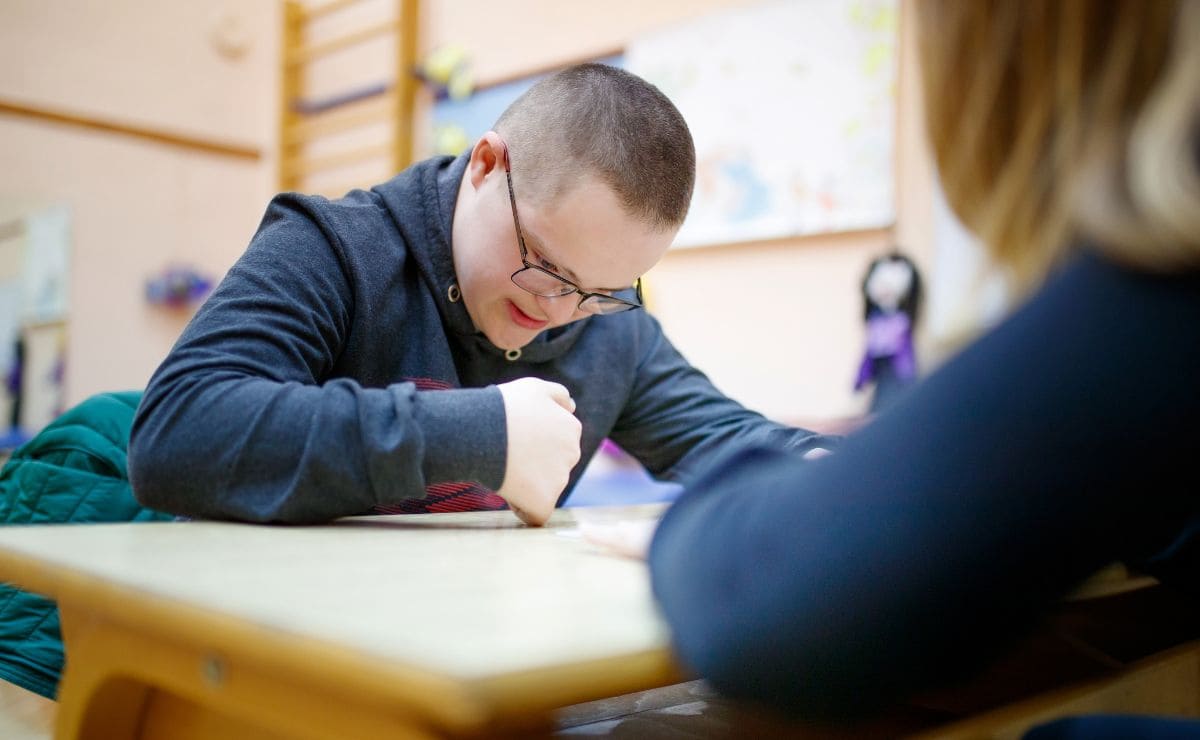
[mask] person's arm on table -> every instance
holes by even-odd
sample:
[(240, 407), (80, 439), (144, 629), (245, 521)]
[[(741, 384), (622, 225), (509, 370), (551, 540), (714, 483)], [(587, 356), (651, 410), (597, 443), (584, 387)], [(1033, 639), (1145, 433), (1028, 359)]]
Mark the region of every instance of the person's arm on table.
[(743, 448), (762, 446), (816, 455), (837, 445), (839, 437), (777, 423), (729, 398), (714, 386), (705, 374), (688, 362), (671, 343), (652, 316), (646, 315), (639, 331), (645, 334), (637, 343), (644, 348), (630, 396), (610, 436), (618, 444), (641, 462), (656, 478), (684, 483), (694, 480), (704, 468), (722, 456)]
[(853, 715), (968, 671), (1028, 625), (1039, 611), (1097, 569), (1116, 559), (1144, 561), (1168, 546), (1195, 514), (1194, 426), (1200, 403), (1194, 380), (1200, 349), (1193, 339), (1200, 317), (1195, 281), (1161, 279), (1129, 274), (1087, 256), (1015, 316), (936, 373), (893, 410), (845, 439), (834, 456), (812, 463), (772, 450), (743, 451), (687, 490), (663, 518), (649, 552), (654, 586), (683, 661), (729, 694), (812, 715)]
[(287, 194), (274, 200), (250, 247), (202, 307), (149, 383), (131, 433), (130, 472), (136, 495), (144, 505), (177, 514), (248, 521), (319, 522), (370, 510), (375, 505), (423, 495), (426, 482), (473, 480), (495, 490), (505, 475), (505, 400), (497, 387), (424, 391), (407, 382), (372, 389), (350, 379), (331, 377), (347, 339), (356, 300), (339, 253), (338, 233), (311, 205), (315, 200)]

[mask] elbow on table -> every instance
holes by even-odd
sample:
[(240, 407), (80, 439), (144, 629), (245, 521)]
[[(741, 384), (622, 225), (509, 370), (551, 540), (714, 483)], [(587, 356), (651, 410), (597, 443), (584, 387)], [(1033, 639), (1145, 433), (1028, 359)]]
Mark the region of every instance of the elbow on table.
[(171, 455), (165, 452), (167, 446), (156, 442), (153, 436), (145, 433), (138, 434), (136, 428), (130, 440), (127, 463), (128, 473), (134, 497), (140, 505), (150, 509), (172, 514), (191, 514), (180, 505), (187, 497), (188, 479), (193, 477), (184, 470), (178, 460), (172, 462)]
[(294, 490), (284, 482), (272, 481), (232, 486), (222, 473), (228, 463), (213, 451), (198, 452), (194, 447), (150, 433), (137, 434), (136, 428), (130, 443), (127, 466), (134, 497), (141, 506), (160, 512), (183, 517), (255, 523), (316, 524), (327, 522), (341, 514), (334, 509), (316, 507), (294, 495)]

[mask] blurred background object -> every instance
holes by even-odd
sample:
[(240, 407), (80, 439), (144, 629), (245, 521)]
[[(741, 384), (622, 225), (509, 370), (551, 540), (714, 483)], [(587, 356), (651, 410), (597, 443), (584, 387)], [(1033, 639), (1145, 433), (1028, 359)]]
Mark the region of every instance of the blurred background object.
[(69, 307), (71, 251), (71, 218), (69, 210), (62, 204), (46, 205), (31, 199), (0, 198), (0, 374), (4, 376), (3, 392), (0, 396), (0, 452), (8, 452), (23, 443), (62, 411), (65, 400), (64, 385)]
[(869, 412), (876, 413), (895, 401), (907, 387), (916, 381), (918, 371), (913, 335), (919, 312), (923, 290), (920, 274), (913, 260), (897, 250), (871, 260), (860, 286), (864, 305), (863, 312), (866, 329), (866, 347), (853, 387), (858, 392), (873, 387)]
[(197, 305), (208, 295), (214, 284), (212, 278), (187, 265), (171, 265), (147, 280), (145, 290), (146, 298), (151, 304), (179, 308)]

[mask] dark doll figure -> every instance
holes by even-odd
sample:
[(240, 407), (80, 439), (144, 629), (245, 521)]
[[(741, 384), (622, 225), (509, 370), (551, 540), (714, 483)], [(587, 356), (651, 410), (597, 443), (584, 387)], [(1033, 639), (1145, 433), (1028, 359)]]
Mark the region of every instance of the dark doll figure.
[(897, 251), (872, 260), (862, 283), (866, 329), (866, 348), (854, 386), (857, 392), (873, 381), (875, 388), (870, 405), (870, 413), (876, 413), (891, 403), (900, 392), (916, 379), (917, 372), (912, 336), (921, 297), (921, 283), (919, 273), (911, 259)]
[(5, 379), (6, 390), (11, 399), (10, 414), (10, 427), (14, 432), (19, 428), (22, 409), (21, 400), (22, 396), (24, 355), (25, 351), (24, 339), (18, 334), (14, 343), (12, 363)]

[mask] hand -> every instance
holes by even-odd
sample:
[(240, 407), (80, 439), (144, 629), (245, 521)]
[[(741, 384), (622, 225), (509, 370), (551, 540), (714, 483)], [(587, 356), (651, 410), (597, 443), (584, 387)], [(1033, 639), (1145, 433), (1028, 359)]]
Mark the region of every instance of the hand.
[(580, 444), (582, 425), (574, 415), (575, 403), (564, 386), (534, 378), (522, 378), (498, 386), (503, 398), (506, 416), (507, 444), (505, 477), (497, 493), (506, 500), (515, 514), (527, 525), (542, 526), (553, 512), (558, 497), (567, 485), (571, 471), (581, 457)]
[(584, 521), (580, 522), (579, 531), (583, 538), (610, 553), (636, 559), (646, 559), (654, 533), (659, 523), (657, 519), (607, 523), (595, 523)]

